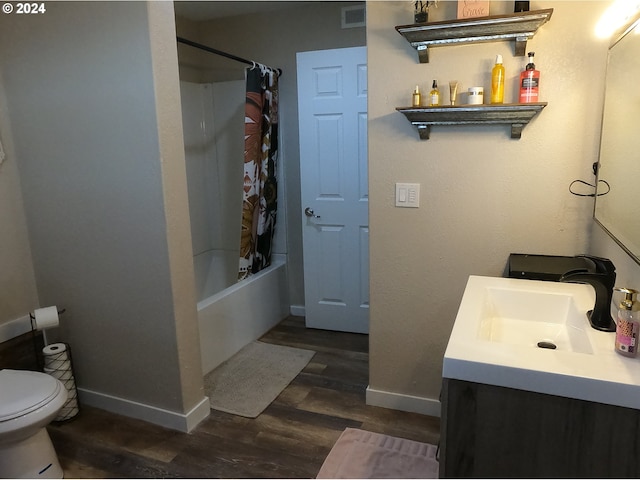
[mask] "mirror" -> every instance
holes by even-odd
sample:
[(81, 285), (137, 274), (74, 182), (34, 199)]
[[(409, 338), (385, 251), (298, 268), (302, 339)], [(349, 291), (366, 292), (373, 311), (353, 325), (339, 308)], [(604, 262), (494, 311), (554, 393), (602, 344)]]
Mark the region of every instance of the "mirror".
[[(640, 123), (640, 90), (639, 86), (640, 70), (640, 18), (636, 18), (635, 22), (613, 43), (609, 50), (600, 149), (597, 189), (594, 218), (621, 247), (640, 264), (640, 174), (640, 132), (637, 127)], [(610, 190), (607, 194), (608, 182)]]

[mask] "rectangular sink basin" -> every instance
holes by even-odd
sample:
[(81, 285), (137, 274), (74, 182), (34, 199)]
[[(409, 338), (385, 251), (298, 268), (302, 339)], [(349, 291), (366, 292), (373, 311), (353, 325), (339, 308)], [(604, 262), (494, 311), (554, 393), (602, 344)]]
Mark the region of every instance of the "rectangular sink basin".
[(544, 348), (566, 350), (586, 354), (593, 354), (593, 350), (586, 331), (590, 327), (586, 319), (585, 313), (578, 310), (572, 295), (523, 289), (519, 290), (505, 288), (491, 287), (485, 289), (485, 298), (481, 306), (478, 338), (498, 343), (509, 344), (532, 348)]
[(495, 277), (470, 276), (468, 280), (444, 357), (442, 377), (464, 380), (633, 408), (640, 408), (640, 358), (623, 357), (613, 351), (615, 333), (598, 331), (590, 327), (586, 312), (594, 307), (595, 293), (590, 285)]

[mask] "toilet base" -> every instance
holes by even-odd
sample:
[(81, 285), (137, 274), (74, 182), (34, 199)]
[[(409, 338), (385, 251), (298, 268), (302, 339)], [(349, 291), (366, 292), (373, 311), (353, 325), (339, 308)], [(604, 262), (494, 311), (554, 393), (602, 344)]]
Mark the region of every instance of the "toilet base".
[(62, 479), (64, 474), (59, 462), (54, 448), (46, 429), (42, 428), (34, 435), (25, 439), (12, 444), (5, 444), (0, 447), (0, 477), (9, 478), (31, 478)]

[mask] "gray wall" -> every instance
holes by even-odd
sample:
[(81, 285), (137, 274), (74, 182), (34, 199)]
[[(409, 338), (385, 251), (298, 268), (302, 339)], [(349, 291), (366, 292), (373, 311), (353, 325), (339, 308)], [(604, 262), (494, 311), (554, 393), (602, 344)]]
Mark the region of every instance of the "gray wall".
[(78, 385), (83, 389), (184, 414), (203, 398), (184, 166), (173, 6), (170, 2), (49, 2), (46, 15), (0, 15), (0, 59), (17, 164), (19, 169), (38, 292), (42, 305), (56, 304), (67, 309), (61, 335), (72, 347)]
[(20, 332), (12, 321), (19, 319), (38, 306), (38, 300), (32, 262), (21, 190), (15, 153), (2, 81), (2, 67), (0, 64), (0, 139), (6, 156), (4, 162), (0, 164), (0, 333), (0, 342)]

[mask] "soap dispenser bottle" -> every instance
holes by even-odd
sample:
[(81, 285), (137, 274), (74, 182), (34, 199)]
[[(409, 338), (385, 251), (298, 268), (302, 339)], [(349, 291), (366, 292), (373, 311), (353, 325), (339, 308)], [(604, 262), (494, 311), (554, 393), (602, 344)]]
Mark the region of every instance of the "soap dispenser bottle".
[(437, 84), (437, 80), (434, 79), (432, 85), (432, 90), (430, 91), (429, 98), (429, 105), (432, 106), (439, 106), (440, 104), (440, 92)]
[(535, 69), (534, 58), (535, 52), (528, 52), (528, 63), (526, 66), (524, 71), (520, 74), (519, 97), (519, 103), (529, 103), (538, 102), (539, 96), (540, 71)]
[(640, 330), (640, 318), (637, 311), (634, 296), (639, 292), (629, 288), (620, 288), (616, 287), (615, 290), (624, 293), (624, 298), (620, 303), (616, 322), (615, 345), (615, 351), (622, 355), (633, 357), (637, 356), (638, 342), (638, 338)]

